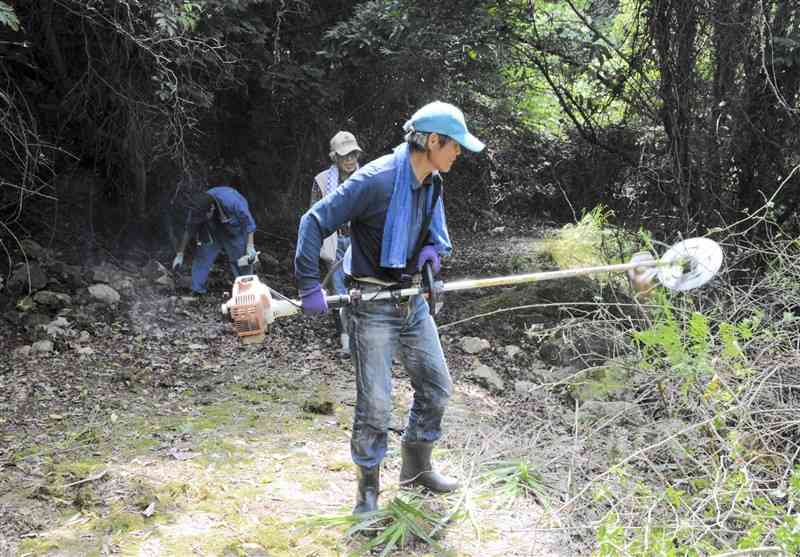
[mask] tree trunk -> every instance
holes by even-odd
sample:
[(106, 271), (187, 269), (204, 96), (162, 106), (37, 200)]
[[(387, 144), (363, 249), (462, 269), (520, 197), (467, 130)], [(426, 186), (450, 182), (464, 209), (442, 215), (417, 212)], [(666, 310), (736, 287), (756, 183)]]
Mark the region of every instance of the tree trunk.
[(679, 195), (681, 226), (686, 233), (691, 229), (693, 189), (699, 186), (694, 183), (693, 161), (691, 154), (691, 143), (693, 128), (693, 99), (697, 93), (695, 79), (695, 42), (698, 20), (696, 3), (672, 0), (654, 0), (651, 24), (661, 76), (660, 93), (662, 104), (662, 120), (668, 140), (673, 169), (673, 175)]
[[(791, 150), (786, 148), (796, 142), (797, 118), (795, 105), (800, 81), (800, 61), (793, 63), (788, 58), (776, 63), (781, 57), (776, 55), (776, 38), (783, 38), (788, 35), (799, 9), (792, 3), (772, 0), (758, 4), (764, 11), (754, 10), (753, 15), (753, 45), (747, 52), (748, 56), (744, 69), (741, 109), (739, 116), (733, 156), (735, 166), (740, 173), (737, 191), (740, 210), (752, 212), (758, 210), (773, 193), (783, 178), (789, 174), (791, 163), (787, 164), (787, 156), (791, 156)], [(796, 199), (796, 194), (791, 188), (787, 188), (783, 202), (791, 206)]]
[(134, 217), (141, 221), (147, 215), (147, 178), (149, 151), (148, 147), (149, 143), (147, 135), (146, 125), (143, 121), (143, 114), (132, 106), (128, 113), (128, 123), (126, 136), (124, 144), (125, 157), (128, 167), (128, 173), (133, 183), (133, 198)]

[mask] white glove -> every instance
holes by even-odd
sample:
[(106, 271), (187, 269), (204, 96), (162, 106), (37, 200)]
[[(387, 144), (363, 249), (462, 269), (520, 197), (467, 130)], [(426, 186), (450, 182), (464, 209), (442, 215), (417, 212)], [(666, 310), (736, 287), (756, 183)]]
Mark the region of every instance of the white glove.
[(172, 265), (172, 269), (175, 270), (179, 268), (183, 265), (184, 256), (182, 252), (176, 255), (173, 261)]
[(253, 246), (247, 246), (246, 254), (240, 257), (237, 261), (237, 265), (240, 267), (246, 267), (255, 264), (258, 260), (259, 251), (258, 253)]

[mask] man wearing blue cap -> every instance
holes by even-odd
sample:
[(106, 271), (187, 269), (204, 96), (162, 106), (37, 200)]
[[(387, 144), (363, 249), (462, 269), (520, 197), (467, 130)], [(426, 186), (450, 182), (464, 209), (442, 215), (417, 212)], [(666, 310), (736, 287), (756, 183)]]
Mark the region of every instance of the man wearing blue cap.
[(357, 397), (350, 451), (358, 470), (358, 489), (354, 515), (377, 510), (381, 461), (386, 454), (391, 410), (392, 360), (397, 355), (403, 363), (415, 392), (402, 442), (401, 485), (420, 485), (436, 493), (456, 490), (459, 482), (433, 471), (430, 461), (434, 442), (441, 437), (441, 421), (453, 387), (434, 320), (422, 295), (402, 300), (369, 301), (370, 293), (415, 281), (426, 262), (438, 273), (441, 266), (440, 257), (451, 254), (451, 246), (441, 197), (442, 173), (448, 172), (463, 148), (477, 152), (485, 145), (468, 131), (462, 112), (451, 104), (436, 101), (421, 108), (404, 124), (405, 141), (392, 152), (363, 166), (331, 194), (314, 204), (301, 220), (295, 259), (295, 273), (305, 313), (324, 313), (329, 309), (320, 282), (318, 257), (322, 240), (344, 223), (350, 222), (351, 246), (344, 260), (345, 273), (351, 286), (362, 290), (362, 301), (350, 308), (348, 325), (357, 386)]

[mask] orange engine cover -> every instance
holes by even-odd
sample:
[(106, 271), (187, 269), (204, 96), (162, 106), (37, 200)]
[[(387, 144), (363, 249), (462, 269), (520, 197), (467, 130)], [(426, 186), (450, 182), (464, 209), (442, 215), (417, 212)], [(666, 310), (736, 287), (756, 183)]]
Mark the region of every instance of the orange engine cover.
[(270, 321), (272, 300), (269, 289), (265, 284), (261, 283), (256, 274), (237, 277), (234, 283), (231, 298), (223, 307), (229, 315), (236, 331), (241, 340), (246, 343), (255, 343), (263, 340)]

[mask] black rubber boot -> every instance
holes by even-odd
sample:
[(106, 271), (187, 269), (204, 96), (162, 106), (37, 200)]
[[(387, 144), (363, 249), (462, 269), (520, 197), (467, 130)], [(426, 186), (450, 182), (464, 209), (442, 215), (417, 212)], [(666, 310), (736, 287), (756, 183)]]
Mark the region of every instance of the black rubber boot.
[(432, 469), (431, 458), (434, 443), (422, 442), (402, 442), (402, 464), (400, 476), (400, 485), (405, 488), (420, 485), (434, 492), (441, 493), (451, 492), (459, 488), (459, 482), (455, 479), (440, 474)]
[(353, 515), (375, 512), (378, 508), (378, 498), (380, 487), (380, 465), (371, 468), (357, 466), (358, 482), (357, 498), (356, 505), (353, 511)]

